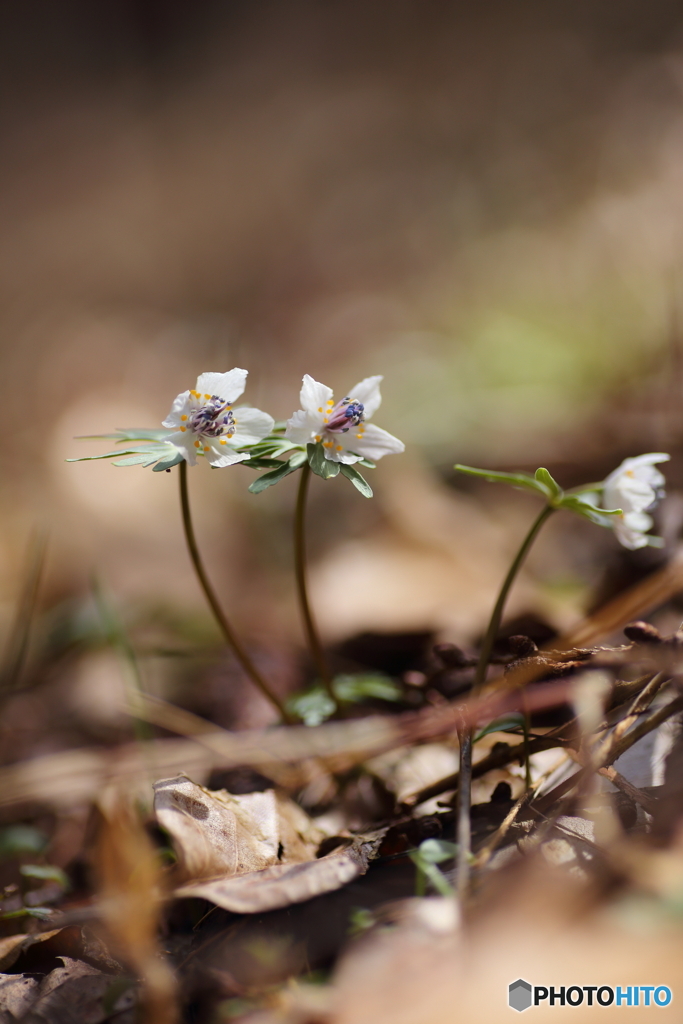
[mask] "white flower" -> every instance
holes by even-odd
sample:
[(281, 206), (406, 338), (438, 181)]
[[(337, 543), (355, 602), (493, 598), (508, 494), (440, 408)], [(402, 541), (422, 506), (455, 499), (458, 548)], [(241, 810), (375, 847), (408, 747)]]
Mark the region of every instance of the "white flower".
[(285, 435), (289, 440), (302, 445), (312, 442), (322, 442), (326, 459), (350, 465), (364, 458), (375, 461), (387, 454), (403, 452), (405, 447), (401, 441), (382, 429), (366, 422), (382, 403), (379, 386), (383, 376), (375, 376), (364, 379), (354, 387), (344, 399), (335, 404), (332, 390), (307, 374), (303, 378), (303, 384), (300, 394), (301, 409), (288, 420)]
[(186, 391), (177, 396), (163, 426), (177, 429), (176, 433), (169, 435), (165, 440), (176, 446), (190, 465), (196, 465), (197, 456), (204, 456), (215, 467), (224, 467), (250, 458), (249, 454), (239, 452), (234, 449), (257, 443), (273, 430), (274, 421), (268, 414), (257, 409), (246, 407), (233, 410), (232, 405), (244, 391), (247, 373), (244, 369), (235, 368), (225, 373), (202, 373), (197, 380), (196, 389)]
[(646, 546), (649, 540), (645, 535), (652, 526), (653, 521), (646, 511), (653, 506), (661, 495), (661, 489), (665, 483), (664, 475), (656, 468), (655, 464), (669, 460), (670, 456), (664, 453), (652, 453), (625, 459), (619, 467), (608, 476), (603, 485), (603, 508), (621, 508), (624, 516), (614, 518), (614, 529), (618, 539), (623, 546), (633, 550)]

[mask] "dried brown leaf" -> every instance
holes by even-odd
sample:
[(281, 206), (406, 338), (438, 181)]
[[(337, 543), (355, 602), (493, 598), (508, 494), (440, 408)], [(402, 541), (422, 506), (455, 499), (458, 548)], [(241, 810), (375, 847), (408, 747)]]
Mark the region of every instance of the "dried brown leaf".
[(260, 870), (281, 860), (290, 862), (310, 859), (315, 853), (316, 845), (305, 838), (311, 827), (309, 819), (291, 800), (270, 790), (234, 796), (225, 790), (211, 791), (193, 782), (184, 775), (156, 782), (154, 808), (159, 824), (170, 833), (185, 877), (193, 879), (224, 875), (237, 875)]
[(35, 1000), (38, 993), (39, 981), (35, 978), (12, 974), (0, 974), (0, 1024), (13, 1024), (26, 1014)]
[(80, 961), (62, 957), (63, 967), (52, 970), (40, 984), (36, 1000), (26, 1015), (21, 1018), (23, 1024), (100, 1024), (108, 1015), (104, 1008), (104, 998), (113, 981), (111, 977)]
[(32, 945), (44, 942), (59, 934), (62, 929), (54, 929), (37, 935), (19, 934), (10, 936), (0, 939), (0, 971), (5, 971), (16, 962), (21, 954)]
[(288, 906), (340, 888), (367, 871), (369, 863), (376, 854), (386, 829), (357, 837), (351, 845), (319, 859), (297, 864), (277, 864), (259, 871), (236, 877), (219, 878), (191, 883), (176, 889), (175, 896), (205, 899), (228, 911), (247, 914), (260, 913)]

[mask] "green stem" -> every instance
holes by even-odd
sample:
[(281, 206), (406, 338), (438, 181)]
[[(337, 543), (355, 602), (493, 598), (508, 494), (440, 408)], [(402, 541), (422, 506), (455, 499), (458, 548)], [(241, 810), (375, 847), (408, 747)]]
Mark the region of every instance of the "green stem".
[[(469, 865), (471, 845), (471, 824), (470, 820), (472, 765), (472, 727), (466, 724), (460, 734), (460, 758), (457, 831), (458, 853), (458, 893), (462, 901), (466, 897), (469, 887)], [(499, 630), (507, 598), (513, 582), (542, 526), (554, 510), (553, 506), (546, 505), (532, 525), (513, 561), (503, 583), (493, 610), (482, 644), (472, 691), (472, 698), (478, 696), (484, 684), (494, 643)]]
[(292, 723), (293, 719), (279, 699), (273, 692), (239, 641), (228, 621), (209, 580), (198, 549), (191, 516), (187, 482), (187, 462), (183, 460), (179, 465), (180, 475), (180, 492), (183, 526), (189, 554), (199, 583), (216, 620), (229, 646), (247, 674), (262, 693), (277, 710), (284, 721)]
[(306, 462), (302, 467), (296, 505), (294, 528), (295, 556), (295, 570), (298, 598), (309, 647), (319, 676), (330, 698), (337, 703), (332, 684), (332, 678), (309, 602), (307, 584), (305, 540), (305, 509), (311, 472), (310, 465)]

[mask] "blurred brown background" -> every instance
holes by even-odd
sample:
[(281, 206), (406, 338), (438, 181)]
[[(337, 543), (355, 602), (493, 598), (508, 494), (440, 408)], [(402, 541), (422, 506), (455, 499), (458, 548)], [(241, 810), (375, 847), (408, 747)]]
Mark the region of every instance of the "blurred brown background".
[[(311, 508), (314, 591), (325, 635), (336, 640), (362, 628), (434, 628), (457, 640), (476, 636), (507, 558), (531, 514), (530, 498), (452, 484), (453, 461), (505, 467), (546, 464), (570, 485), (605, 474), (625, 456), (681, 443), (679, 331), (683, 245), (683, 9), (673, 0), (573, 0), (461, 3), (431, 0), (178, 2), (174, 0), (21, 0), (0, 8), (3, 158), (0, 167), (0, 344), (3, 363), (0, 615), (10, 623), (32, 529), (48, 529), (49, 552), (42, 600), (46, 610), (87, 591), (95, 572), (126, 616), (150, 604), (204, 615), (181, 540), (175, 475), (63, 460), (101, 448), (73, 436), (125, 426), (156, 426), (199, 372), (244, 366), (251, 372), (245, 399), (285, 419), (297, 407), (300, 377), (307, 371), (343, 393), (359, 377), (383, 372), (385, 401), (376, 421), (406, 441), (407, 455), (385, 460), (371, 477), (378, 498), (367, 503), (349, 487), (316, 481)], [(253, 477), (246, 468), (211, 473), (202, 465), (190, 473), (201, 544), (236, 620), (266, 645), (295, 644), (299, 636), (289, 571), (292, 480), (256, 498), (245, 492)], [(550, 528), (514, 597), (511, 611), (533, 608), (561, 627), (580, 615), (598, 578), (595, 553), (613, 550), (613, 538), (588, 524), (565, 521)]]

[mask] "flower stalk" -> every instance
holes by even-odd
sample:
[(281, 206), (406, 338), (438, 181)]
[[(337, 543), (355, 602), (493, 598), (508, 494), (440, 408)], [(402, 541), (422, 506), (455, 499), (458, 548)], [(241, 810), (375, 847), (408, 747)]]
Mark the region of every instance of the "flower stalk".
[(317, 628), (308, 597), (305, 539), (305, 515), (307, 496), (311, 473), (310, 465), (306, 462), (301, 470), (295, 513), (294, 525), (295, 571), (298, 599), (309, 648), (322, 684), (336, 706), (337, 702), (333, 687), (331, 674)]
[(292, 723), (293, 719), (261, 674), (236, 636), (220, 604), (207, 575), (197, 544), (190, 509), (187, 481), (187, 461), (183, 460), (179, 465), (180, 494), (183, 526), (189, 555), (199, 583), (223, 636), (239, 662), (251, 680), (276, 709), (284, 721)]
[[(460, 757), (457, 828), (458, 858), (458, 893), (461, 900), (465, 899), (469, 889), (469, 872), (471, 852), (471, 823), (470, 818), (472, 770), (472, 739), (473, 731), (471, 725), (464, 725), (460, 731)], [(482, 644), (471, 696), (476, 699), (484, 685), (493, 647), (501, 622), (509, 591), (540, 529), (555, 509), (548, 503), (537, 517), (514, 558), (499, 592)]]

